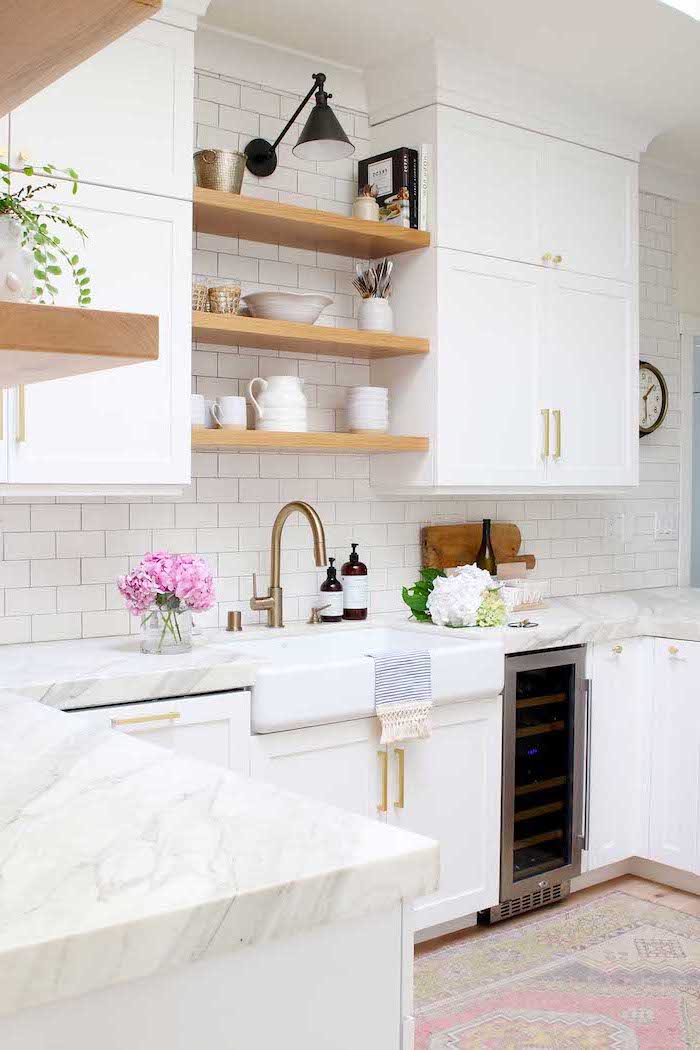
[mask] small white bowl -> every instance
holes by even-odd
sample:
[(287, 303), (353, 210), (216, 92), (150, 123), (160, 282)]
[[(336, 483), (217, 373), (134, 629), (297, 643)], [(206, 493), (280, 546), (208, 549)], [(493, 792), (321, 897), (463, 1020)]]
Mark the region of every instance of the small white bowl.
[(252, 316), (263, 319), (290, 321), (299, 323), (312, 324), (317, 320), (323, 310), (333, 303), (333, 299), (323, 295), (274, 292), (259, 292), (246, 295), (243, 299)]

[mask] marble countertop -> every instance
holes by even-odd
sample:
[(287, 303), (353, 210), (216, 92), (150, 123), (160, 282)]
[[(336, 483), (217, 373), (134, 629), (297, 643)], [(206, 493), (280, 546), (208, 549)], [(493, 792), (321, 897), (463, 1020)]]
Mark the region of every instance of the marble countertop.
[(0, 698), (0, 1014), (84, 993), (337, 920), (353, 918), (435, 890), (439, 878), (437, 843), (169, 752), (132, 737), (101, 729), (30, 700), (5, 693)]
[[(193, 695), (246, 687), (254, 684), (256, 663), (245, 654), (245, 642), (272, 636), (267, 627), (249, 627), (240, 633), (212, 632), (196, 640), (192, 653), (173, 656), (146, 656), (140, 653), (137, 637), (126, 637), (0, 646), (0, 688), (63, 710), (143, 700)], [(514, 616), (535, 621), (539, 626), (531, 629), (466, 629), (458, 631), (410, 622), (411, 627), (461, 638), (498, 639), (507, 653), (641, 636), (656, 636), (700, 641), (700, 588), (664, 588), (549, 599), (544, 609)], [(312, 633), (320, 638), (325, 630), (357, 630), (373, 626), (410, 626), (406, 613), (391, 613), (361, 622), (327, 626), (294, 625), (283, 632), (289, 634)]]

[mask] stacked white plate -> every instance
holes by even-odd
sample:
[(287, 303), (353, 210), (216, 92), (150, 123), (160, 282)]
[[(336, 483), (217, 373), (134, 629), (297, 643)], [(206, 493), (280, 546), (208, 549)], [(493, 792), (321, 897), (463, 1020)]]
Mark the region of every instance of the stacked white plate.
[(389, 428), (388, 395), (388, 388), (361, 386), (352, 388), (348, 392), (346, 404), (346, 413), (348, 429), (353, 433), (374, 432), (387, 432)]

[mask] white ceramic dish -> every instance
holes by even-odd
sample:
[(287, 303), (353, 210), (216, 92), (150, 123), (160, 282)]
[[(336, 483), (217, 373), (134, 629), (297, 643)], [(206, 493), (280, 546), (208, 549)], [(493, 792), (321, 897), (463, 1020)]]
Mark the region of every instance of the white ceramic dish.
[(332, 304), (333, 299), (323, 295), (287, 293), (283, 292), (260, 292), (246, 295), (243, 299), (252, 316), (263, 319), (299, 322), (313, 325), (325, 308)]

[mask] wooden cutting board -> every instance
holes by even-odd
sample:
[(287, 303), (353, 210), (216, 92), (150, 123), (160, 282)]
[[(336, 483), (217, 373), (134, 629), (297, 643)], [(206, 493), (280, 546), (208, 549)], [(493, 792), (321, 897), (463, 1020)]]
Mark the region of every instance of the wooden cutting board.
[[(474, 563), (481, 543), (482, 531), (482, 522), (474, 522), (462, 524), (426, 526), (421, 530), (422, 558), (422, 567), (446, 569), (457, 566)], [(519, 554), (521, 535), (519, 528), (514, 523), (492, 522), (491, 538), (497, 563), (522, 562), (529, 569), (535, 568), (536, 560), (533, 555)]]

